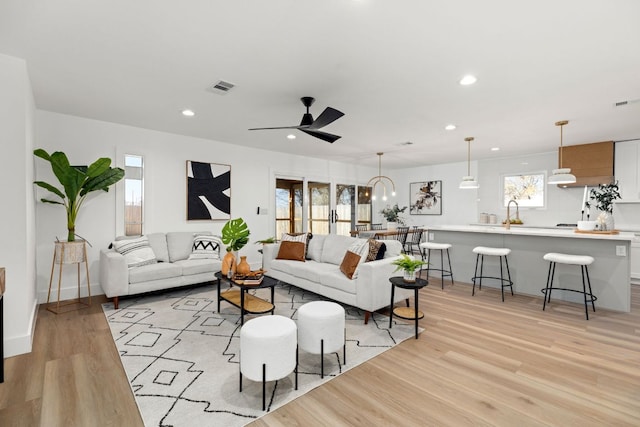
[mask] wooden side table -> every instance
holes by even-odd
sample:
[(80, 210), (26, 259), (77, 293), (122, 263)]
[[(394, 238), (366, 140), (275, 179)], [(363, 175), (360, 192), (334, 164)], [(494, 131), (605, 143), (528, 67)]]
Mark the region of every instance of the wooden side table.
[[(57, 314), (61, 313), (60, 307), (76, 304), (76, 307), (65, 311), (72, 311), (81, 307), (78, 305), (91, 306), (91, 300), (90, 282), (86, 246), (86, 242), (82, 240), (81, 241), (65, 242), (55, 242), (55, 247), (50, 278), (47, 302), (47, 310)], [(60, 302), (61, 285), (63, 264), (77, 264), (77, 281), (78, 297), (71, 300)], [(86, 277), (88, 293), (88, 302), (82, 301), (80, 297), (80, 264), (84, 262), (85, 264)], [(49, 304), (50, 300), (55, 265), (59, 265), (57, 302), (54, 308)]]
[[(389, 279), (391, 283), (391, 299), (389, 313), (390, 320), (389, 323), (389, 327), (391, 330), (393, 317), (394, 315), (399, 318), (415, 321), (415, 338), (418, 339), (418, 320), (424, 317), (424, 313), (418, 310), (419, 302), (419, 290), (428, 285), (428, 280), (417, 277), (415, 282), (405, 282), (403, 277), (397, 276)], [(394, 296), (396, 287), (404, 289), (414, 289), (414, 308), (408, 307), (400, 307), (394, 308)]]

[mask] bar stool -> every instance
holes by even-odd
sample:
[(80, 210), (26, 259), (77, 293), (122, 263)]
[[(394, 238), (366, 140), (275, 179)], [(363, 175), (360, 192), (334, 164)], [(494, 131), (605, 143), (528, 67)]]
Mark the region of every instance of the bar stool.
[[(474, 275), (472, 279), (473, 285), (472, 296), (475, 295), (475, 291), (476, 279), (479, 279), (479, 289), (481, 289), (482, 281), (483, 278), (495, 279), (500, 280), (501, 286), (502, 301), (504, 302), (504, 287), (510, 287), (512, 296), (513, 294), (513, 281), (511, 280), (507, 257), (507, 256), (512, 251), (508, 248), (498, 248), (478, 246), (473, 249), (473, 253), (477, 253)], [(487, 276), (483, 276), (484, 255), (491, 256), (495, 256), (499, 257), (500, 267), (500, 277)], [(503, 268), (502, 261), (503, 257), (505, 262), (508, 278), (506, 280), (503, 275)], [(480, 274), (478, 277), (478, 260), (481, 259), (480, 268)]]
[[(594, 302), (598, 299), (592, 292), (588, 271), (588, 266), (594, 262), (594, 257), (583, 255), (576, 255), (556, 253), (548, 253), (543, 256), (544, 261), (550, 261), (546, 287), (540, 291), (544, 294), (543, 311), (545, 310), (547, 302), (550, 303), (551, 293), (552, 289), (580, 293), (584, 295), (584, 303), (586, 320), (589, 320), (588, 311), (588, 302), (591, 302), (594, 313), (596, 311)], [(553, 282), (557, 263), (572, 265), (578, 265), (581, 267), (583, 291), (573, 289), (561, 288), (553, 288)], [(587, 284), (589, 289), (587, 293), (586, 288)], [(585, 281), (586, 274), (586, 283)]]
[[(441, 286), (444, 290), (444, 276), (450, 276), (452, 285), (455, 283), (453, 278), (449, 250), (453, 246), (447, 243), (425, 242), (419, 244), (422, 260), (428, 260), (426, 271), (428, 278), (430, 270), (439, 271), (441, 272)], [(441, 263), (441, 268), (439, 269), (431, 267), (431, 250), (436, 250), (440, 251)], [(448, 270), (444, 269), (444, 251), (446, 251), (449, 268)]]

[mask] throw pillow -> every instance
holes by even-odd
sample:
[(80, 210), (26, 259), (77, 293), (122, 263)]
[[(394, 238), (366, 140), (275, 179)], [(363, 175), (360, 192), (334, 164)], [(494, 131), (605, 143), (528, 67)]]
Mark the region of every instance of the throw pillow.
[(284, 240), (290, 241), (303, 242), (305, 245), (305, 251), (304, 255), (305, 259), (310, 259), (308, 254), (309, 248), (309, 242), (313, 237), (312, 233), (283, 233), (281, 241), (286, 241)]
[(379, 260), (384, 258), (384, 254), (386, 250), (386, 246), (385, 243), (374, 239), (368, 239), (369, 246), (369, 250), (365, 262), (371, 262), (369, 261)]
[(279, 250), (276, 259), (300, 261), (305, 262), (305, 244), (301, 242), (284, 240), (280, 244)]
[(367, 240), (363, 239), (357, 239), (349, 248), (346, 252), (344, 257), (340, 266), (340, 270), (344, 275), (350, 279), (357, 279), (357, 269), (360, 263), (366, 259), (366, 255), (369, 250), (369, 244)]
[(220, 237), (211, 235), (201, 235), (197, 234), (194, 238), (192, 248), (192, 252), (188, 258), (189, 260), (200, 259), (211, 259), (220, 260), (220, 249), (222, 246), (222, 242)]
[(138, 238), (115, 241), (112, 244), (113, 248), (124, 256), (129, 268), (158, 263), (154, 253), (149, 244), (147, 236), (142, 236)]

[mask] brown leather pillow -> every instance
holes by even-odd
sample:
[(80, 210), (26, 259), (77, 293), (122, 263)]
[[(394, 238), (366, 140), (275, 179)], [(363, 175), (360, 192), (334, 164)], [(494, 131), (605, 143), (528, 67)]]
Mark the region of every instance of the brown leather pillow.
[(305, 260), (305, 249), (306, 245), (302, 242), (286, 241), (281, 241), (279, 250), (276, 259), (301, 261), (304, 262)]
[(360, 262), (361, 256), (357, 254), (347, 250), (340, 266), (340, 270), (344, 275), (350, 279), (352, 279), (355, 272)]

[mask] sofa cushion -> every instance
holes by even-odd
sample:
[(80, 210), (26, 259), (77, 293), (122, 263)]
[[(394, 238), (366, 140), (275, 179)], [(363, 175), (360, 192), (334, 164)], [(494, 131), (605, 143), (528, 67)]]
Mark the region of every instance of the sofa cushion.
[(207, 232), (170, 232), (166, 234), (167, 244), (170, 262), (174, 262), (180, 260), (184, 260), (188, 258), (192, 251), (193, 239), (195, 235), (210, 235), (213, 233)]
[(158, 262), (169, 262), (169, 256), (167, 247), (166, 234), (164, 233), (151, 233), (146, 235), (147, 236), (151, 247), (155, 255)]
[(182, 267), (171, 263), (158, 263), (154, 264), (148, 265), (129, 269), (129, 283), (132, 284), (170, 278), (178, 277), (182, 275)]
[(334, 235), (331, 234), (326, 236), (323, 247), (321, 257), (321, 262), (327, 262), (339, 266), (343, 259), (346, 252), (355, 240), (354, 238), (348, 236)]
[(220, 250), (223, 245), (221, 238), (219, 236), (196, 234), (193, 238), (192, 251), (188, 258), (189, 260), (204, 259), (215, 259), (220, 260)]
[(312, 239), (308, 241), (307, 248), (307, 258), (316, 261), (321, 262), (322, 251), (326, 235), (316, 235)]
[(278, 253), (276, 259), (280, 260), (305, 261), (305, 247), (304, 243), (299, 242), (287, 241), (282, 241), (280, 245)]
[(137, 267), (157, 263), (157, 260), (154, 253), (149, 244), (147, 236), (142, 236), (136, 238), (120, 240), (117, 240), (112, 243), (114, 249), (124, 256), (128, 267)]
[(357, 279), (357, 269), (360, 263), (364, 262), (369, 251), (369, 244), (368, 240), (360, 239), (356, 239), (350, 246), (346, 252), (340, 265), (340, 270), (348, 279)]
[(384, 255), (384, 258), (394, 258), (399, 256), (402, 252), (402, 245), (400, 241), (396, 240), (387, 240), (385, 241), (386, 251)]
[(288, 260), (274, 260), (271, 265), (272, 270), (276, 270), (297, 277), (303, 278), (313, 282), (320, 283), (320, 277), (328, 272), (337, 270), (337, 266), (324, 263), (320, 263), (310, 260), (304, 263)]
[(386, 244), (380, 241), (372, 239), (368, 239), (369, 246), (369, 250), (365, 262), (369, 262), (371, 261), (383, 259), (386, 251)]
[(212, 272), (216, 272), (220, 271), (221, 265), (221, 260), (203, 259), (190, 259), (177, 261), (174, 264), (181, 267), (183, 276), (205, 273)]
[(352, 294), (356, 294), (356, 286), (357, 280), (352, 280), (347, 278), (335, 265), (333, 271), (325, 271), (323, 275), (320, 278), (320, 284), (327, 287), (336, 289)]

